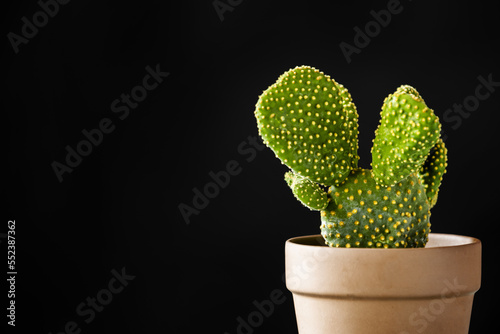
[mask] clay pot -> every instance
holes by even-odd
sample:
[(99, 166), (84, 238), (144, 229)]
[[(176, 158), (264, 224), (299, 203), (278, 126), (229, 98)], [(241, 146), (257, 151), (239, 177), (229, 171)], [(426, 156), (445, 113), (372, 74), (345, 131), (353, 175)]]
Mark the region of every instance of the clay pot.
[(299, 334), (363, 334), (367, 333), (402, 334), (424, 333), (429, 334), (467, 334), (469, 325), (474, 293), (480, 288), (481, 272), (481, 242), (477, 239), (465, 236), (431, 233), (426, 248), (399, 249), (333, 248), (324, 246), (324, 241), (321, 235), (307, 236), (289, 239), (285, 244), (286, 266), (286, 284), (293, 296)]

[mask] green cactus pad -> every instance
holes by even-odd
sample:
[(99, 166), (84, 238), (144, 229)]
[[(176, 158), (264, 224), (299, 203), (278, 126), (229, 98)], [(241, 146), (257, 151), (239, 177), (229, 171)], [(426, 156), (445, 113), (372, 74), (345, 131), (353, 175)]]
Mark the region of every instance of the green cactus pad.
[(278, 158), (296, 173), (318, 183), (328, 186), (341, 183), (357, 165), (358, 156), (357, 154), (358, 116), (355, 108), (346, 89), (328, 76), (313, 67), (301, 66), (290, 70), (281, 75), (276, 83), (271, 86), (260, 96), (256, 106), (255, 114), (260, 134), (265, 144), (272, 149)]
[(370, 170), (358, 169), (352, 171), (346, 181), (341, 186), (332, 186), (328, 192), (331, 200), (327, 208), (321, 212), (321, 230), (326, 244), (332, 247), (404, 248), (409, 247), (424, 247), (427, 242), (430, 229), (430, 209), (424, 187), (419, 177), (415, 174), (411, 174), (406, 178), (389, 187), (384, 187), (377, 184)]
[(409, 94), (415, 96), (415, 97), (423, 102), (423, 99), (417, 90), (413, 87), (409, 85), (403, 85), (399, 87), (398, 88), (396, 91), (397, 93), (404, 94)]
[(343, 108), (347, 116), (347, 122), (349, 131), (346, 134), (352, 145), (351, 148), (351, 153), (352, 157), (351, 164), (352, 169), (356, 169), (358, 166), (359, 157), (358, 153), (358, 115), (355, 104), (352, 101), (351, 95), (348, 91), (342, 84), (338, 84), (340, 88), (340, 94), (343, 100)]
[(423, 181), (426, 191), (427, 197), (430, 203), (431, 208), (436, 204), (438, 195), (438, 191), (444, 174), (446, 172), (447, 162), (447, 150), (442, 139), (440, 139), (432, 149), (430, 153), (420, 171), (419, 174)]
[(372, 160), (373, 176), (378, 184), (385, 186), (390, 186), (405, 178), (411, 173), (418, 172), (425, 161), (431, 149), (439, 139), (441, 125), (438, 118), (434, 113), (432, 109), (428, 108), (419, 93), (411, 86), (403, 85), (385, 99), (382, 109), (380, 123), (377, 129), (372, 149)]
[(292, 172), (287, 172), (285, 175), (285, 179), (288, 184), (292, 190), (295, 197), (305, 206), (312, 210), (321, 210), (326, 208), (329, 202), (329, 199), (326, 191), (321, 188), (318, 184), (306, 178)]

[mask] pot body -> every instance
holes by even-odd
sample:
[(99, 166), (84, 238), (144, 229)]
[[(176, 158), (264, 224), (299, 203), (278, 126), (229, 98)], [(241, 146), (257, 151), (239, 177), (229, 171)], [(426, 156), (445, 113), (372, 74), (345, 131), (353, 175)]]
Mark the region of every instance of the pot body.
[(397, 249), (333, 248), (324, 246), (324, 241), (321, 235), (299, 237), (288, 240), (285, 245), (286, 265), (286, 285), (293, 295), (299, 334), (362, 334), (366, 333), (403, 334), (423, 333), (432, 334), (467, 334), (469, 325), (474, 293), (480, 288), (481, 272), (481, 242), (477, 239), (463, 236), (431, 233), (426, 248)]

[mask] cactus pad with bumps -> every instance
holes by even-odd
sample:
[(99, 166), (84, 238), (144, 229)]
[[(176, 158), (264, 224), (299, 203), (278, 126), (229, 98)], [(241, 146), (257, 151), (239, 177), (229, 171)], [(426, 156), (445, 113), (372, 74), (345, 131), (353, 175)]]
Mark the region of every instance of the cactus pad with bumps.
[(372, 149), (372, 160), (373, 176), (379, 185), (390, 186), (405, 178), (411, 173), (417, 172), (425, 161), (431, 149), (436, 143), (439, 137), (441, 126), (438, 118), (434, 113), (432, 109), (428, 108), (419, 93), (411, 86), (405, 85), (398, 88), (395, 93), (388, 96), (385, 100), (382, 108), (380, 125), (377, 129)]
[(427, 241), (430, 230), (430, 209), (424, 187), (417, 176), (413, 174), (389, 187), (384, 187), (377, 184), (370, 170), (358, 169), (352, 171), (347, 180), (340, 186), (332, 186), (329, 193), (331, 200), (327, 208), (321, 212), (321, 231), (326, 243), (333, 247), (368, 247), (389, 248), (424, 247)]
[(352, 169), (356, 169), (358, 167), (358, 163), (359, 157), (357, 152), (358, 150), (358, 115), (355, 104), (352, 102), (352, 98), (349, 92), (343, 85), (339, 84), (340, 94), (343, 100), (343, 108), (345, 112), (347, 118), (348, 132), (346, 133), (347, 137), (351, 144), (351, 165)]
[(342, 182), (347, 176), (352, 168), (357, 166), (357, 136), (358, 127), (356, 110), (346, 89), (328, 76), (316, 69), (306, 66), (301, 66), (288, 71), (279, 77), (278, 81), (263, 92), (257, 103), (255, 113), (260, 134), (265, 144), (271, 148), (279, 159), (296, 173), (318, 183), (328, 186)]
[(442, 139), (440, 139), (432, 149), (427, 159), (421, 169), (419, 173), (423, 181), (424, 185), (426, 189), (426, 193), (430, 203), (431, 208), (436, 204), (437, 200), (439, 187), (441, 183), (443, 175), (446, 171), (447, 163), (447, 150)]
[(316, 183), (306, 178), (292, 172), (287, 172), (285, 175), (285, 179), (288, 184), (292, 190), (295, 197), (305, 206), (312, 210), (321, 210), (326, 208), (329, 202), (329, 199), (326, 192)]

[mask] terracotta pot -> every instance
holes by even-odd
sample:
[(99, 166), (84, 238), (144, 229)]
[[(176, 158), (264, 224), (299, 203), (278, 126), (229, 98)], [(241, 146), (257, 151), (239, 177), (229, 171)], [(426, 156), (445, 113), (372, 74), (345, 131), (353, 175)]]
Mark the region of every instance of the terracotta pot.
[(431, 233), (426, 248), (400, 249), (332, 248), (324, 246), (324, 241), (321, 235), (299, 237), (288, 240), (285, 245), (286, 261), (286, 283), (293, 296), (299, 334), (363, 334), (367, 333), (402, 334), (424, 333), (429, 334), (467, 334), (469, 325), (474, 293), (480, 288), (481, 272), (481, 242), (477, 239), (464, 236)]

